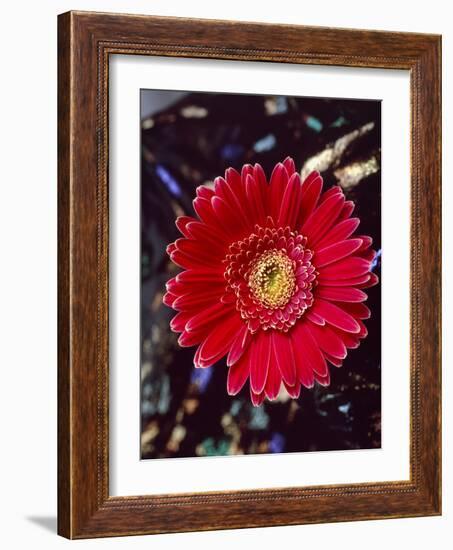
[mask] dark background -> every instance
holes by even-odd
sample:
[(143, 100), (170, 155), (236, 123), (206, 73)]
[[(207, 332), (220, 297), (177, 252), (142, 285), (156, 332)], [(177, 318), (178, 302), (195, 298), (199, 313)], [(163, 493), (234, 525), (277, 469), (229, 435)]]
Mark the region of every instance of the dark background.
[(193, 213), (192, 203), (197, 185), (208, 183), (230, 166), (240, 170), (243, 164), (259, 162), (269, 176), (275, 164), (289, 155), (304, 174), (314, 167), (322, 171), (326, 188), (335, 184), (341, 185), (347, 197), (356, 203), (355, 215), (362, 218), (358, 233), (372, 235), (378, 255), (374, 270), (380, 277), (380, 135), (380, 101), (201, 93), (141, 90), (142, 131), (142, 199), (141, 402), (141, 458), (152, 458), (375, 448), (381, 446), (381, 336), (380, 285), (367, 290), (372, 317), (366, 323), (369, 334), (357, 350), (350, 350), (342, 368), (331, 367), (331, 385), (326, 388), (317, 385), (312, 389), (302, 389), (299, 400), (282, 397), (256, 408), (250, 404), (248, 382), (238, 396), (232, 397), (226, 393), (227, 368), (224, 360), (207, 369), (194, 369), (193, 358), (196, 348), (180, 348), (168, 322), (176, 312), (161, 303), (166, 281), (179, 271), (165, 253), (166, 246), (180, 236), (174, 224), (176, 216)]

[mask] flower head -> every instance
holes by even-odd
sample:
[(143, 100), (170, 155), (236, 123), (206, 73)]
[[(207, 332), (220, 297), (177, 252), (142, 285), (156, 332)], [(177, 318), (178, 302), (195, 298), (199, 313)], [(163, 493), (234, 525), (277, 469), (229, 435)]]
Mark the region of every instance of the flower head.
[(291, 397), (299, 397), (301, 386), (312, 387), (315, 381), (325, 386), (330, 383), (329, 364), (340, 367), (350, 348), (356, 348), (367, 333), (363, 320), (370, 316), (370, 310), (362, 303), (368, 298), (363, 289), (377, 284), (377, 276), (370, 271), (375, 254), (370, 236), (353, 236), (359, 224), (358, 218), (350, 218), (355, 205), (346, 200), (340, 187), (332, 187), (322, 194), (323, 180), (318, 172), (312, 172), (302, 183), (291, 158), (275, 166), (269, 183), (260, 164), (243, 166), (241, 174), (231, 168), (214, 181), (214, 188), (200, 186), (193, 204), (197, 217), (181, 216), (175, 223), (184, 236), (168, 246), (169, 257), (184, 270), (168, 282), (164, 302), (178, 312), (171, 322), (171, 329), (181, 333), (178, 341), (181, 346), (198, 346), (194, 358), (195, 367), (208, 368), (225, 356), (228, 368), (227, 392), (232, 395), (238, 393), (249, 378), (251, 399), (254, 405), (260, 405), (265, 398), (276, 399), (282, 384)]

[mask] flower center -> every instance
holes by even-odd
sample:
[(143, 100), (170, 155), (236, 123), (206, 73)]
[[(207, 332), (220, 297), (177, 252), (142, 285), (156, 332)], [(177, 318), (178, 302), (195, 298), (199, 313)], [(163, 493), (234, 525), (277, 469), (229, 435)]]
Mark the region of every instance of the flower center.
[(307, 238), (287, 227), (276, 227), (270, 217), (265, 227), (256, 225), (253, 232), (247, 237), (230, 245), (224, 260), (225, 268), (224, 274), (226, 285), (222, 300), (225, 304), (234, 302), (237, 310), (246, 324), (249, 331), (253, 333), (259, 330), (275, 330), (287, 332), (314, 302), (312, 289), (316, 284), (317, 273), (311, 261), (313, 254), (307, 246)]
[(248, 280), (248, 284), (254, 296), (264, 305), (269, 308), (274, 309), (282, 307), (287, 304), (294, 292), (296, 284), (296, 280), (292, 261), (282, 252), (274, 249), (263, 253), (253, 264)]

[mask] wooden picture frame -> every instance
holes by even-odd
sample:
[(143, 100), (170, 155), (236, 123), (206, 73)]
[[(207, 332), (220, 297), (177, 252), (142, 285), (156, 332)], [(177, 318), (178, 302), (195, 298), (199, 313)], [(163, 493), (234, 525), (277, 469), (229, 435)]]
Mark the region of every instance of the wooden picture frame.
[[(436, 515), (441, 513), (441, 383), (440, 371), (441, 227), (441, 38), (436, 35), (339, 29), (80, 12), (60, 14), (58, 24), (59, 67), (58, 136), (58, 253), (59, 257), (58, 364), (58, 533), (69, 538), (79, 538), (342, 521)], [(152, 496), (116, 497), (109, 496), (109, 458), (108, 389), (109, 385), (108, 188), (108, 120), (109, 58), (110, 54), (189, 57), (409, 70), (411, 103), (411, 197), (410, 480), (375, 483)]]

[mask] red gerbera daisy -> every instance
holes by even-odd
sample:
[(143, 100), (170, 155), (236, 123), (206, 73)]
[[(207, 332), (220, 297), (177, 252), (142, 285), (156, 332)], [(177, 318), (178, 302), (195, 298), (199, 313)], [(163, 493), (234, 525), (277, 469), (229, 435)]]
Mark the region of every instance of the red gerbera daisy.
[(269, 184), (260, 164), (244, 166), (241, 174), (231, 168), (214, 180), (214, 188), (199, 186), (193, 205), (198, 218), (181, 216), (175, 222), (184, 237), (167, 246), (170, 258), (184, 270), (168, 282), (164, 303), (178, 311), (170, 327), (181, 334), (178, 341), (181, 346), (199, 346), (193, 359), (196, 367), (209, 367), (225, 356), (229, 368), (227, 390), (230, 395), (237, 394), (249, 378), (251, 399), (254, 405), (260, 405), (264, 398), (276, 399), (282, 383), (291, 397), (299, 397), (301, 385), (310, 388), (316, 381), (325, 386), (330, 383), (328, 363), (338, 367), (346, 357), (348, 348), (355, 348), (368, 333), (362, 320), (370, 317), (370, 311), (363, 303), (368, 297), (362, 290), (377, 283), (377, 276), (369, 271), (375, 252), (370, 248), (372, 240), (367, 236), (352, 236), (359, 224), (359, 219), (350, 217), (355, 205), (346, 200), (340, 187), (336, 186), (322, 193), (323, 180), (318, 172), (313, 172), (302, 183), (291, 158), (275, 166)]

